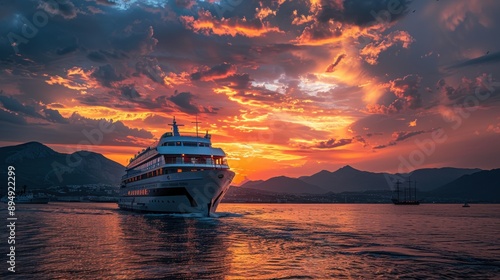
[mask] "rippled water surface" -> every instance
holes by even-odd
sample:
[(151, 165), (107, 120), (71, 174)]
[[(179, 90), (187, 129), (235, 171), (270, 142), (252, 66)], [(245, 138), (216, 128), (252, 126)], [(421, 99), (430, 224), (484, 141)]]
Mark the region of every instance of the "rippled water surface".
[[(463, 208), (459, 205), (431, 205), (409, 206), (345, 204), (311, 205), (273, 204), (221, 204), (215, 216), (139, 214), (118, 210), (116, 204), (82, 203), (51, 203), (47, 205), (20, 205), (17, 210), (16, 245), (16, 273), (7, 273), (7, 235), (3, 229), (1, 246), (3, 256), (1, 278), (36, 279), (227, 279), (292, 279), (359, 278), (368, 279), (419, 278), (432, 279), (459, 278), (500, 279), (500, 205), (473, 205), (469, 208)], [(8, 217), (4, 206), (0, 213)]]

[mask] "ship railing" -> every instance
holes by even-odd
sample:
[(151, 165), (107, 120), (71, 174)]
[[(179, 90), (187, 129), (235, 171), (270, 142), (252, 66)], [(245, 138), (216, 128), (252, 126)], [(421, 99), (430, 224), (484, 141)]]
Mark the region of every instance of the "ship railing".
[[(206, 133), (204, 132), (197, 132), (199, 133), (193, 132), (186, 132), (182, 131), (179, 133), (181, 137), (183, 136), (196, 137), (204, 139), (208, 139), (204, 136), (206, 136)], [(173, 137), (173, 135), (169, 136), (165, 135), (164, 136), (168, 138), (169, 137)], [(209, 136), (208, 140), (209, 138), (210, 140), (211, 135), (212, 134), (208, 134)]]
[(220, 160), (209, 158), (211, 157), (176, 157), (174, 158), (165, 158), (165, 164), (198, 164), (219, 165), (228, 165), (227, 160), (225, 159)]

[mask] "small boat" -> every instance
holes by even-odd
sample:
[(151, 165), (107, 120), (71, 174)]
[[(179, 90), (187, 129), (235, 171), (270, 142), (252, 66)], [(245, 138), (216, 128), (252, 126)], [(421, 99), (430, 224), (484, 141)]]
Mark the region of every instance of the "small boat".
[(464, 203), (462, 207), (470, 207), (470, 206), (467, 202), (465, 203)]

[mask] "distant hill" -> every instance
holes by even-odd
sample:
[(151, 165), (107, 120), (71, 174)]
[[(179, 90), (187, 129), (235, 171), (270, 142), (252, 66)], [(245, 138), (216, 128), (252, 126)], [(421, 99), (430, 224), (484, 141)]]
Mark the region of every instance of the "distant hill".
[(413, 181), (417, 181), (417, 186), (419, 191), (431, 191), (435, 189), (453, 181), (459, 178), (464, 175), (469, 175), (481, 171), (481, 169), (472, 169), (454, 168), (447, 167), (443, 168), (432, 168), (420, 169), (416, 170), (409, 174), (396, 174), (396, 176), (400, 176), (407, 179), (409, 178)]
[(14, 146), (9, 146), (0, 148), (0, 173), (7, 174), (7, 167), (11, 165), (15, 167), (16, 181), (16, 186), (21, 186), (26, 184), (29, 188), (42, 189), (51, 186), (94, 184), (100, 184), (119, 185), (121, 176), (124, 174), (124, 167), (118, 163), (108, 159), (102, 155), (94, 152), (81, 151), (70, 154), (59, 153), (40, 143), (36, 142), (31, 142)]
[(500, 168), (487, 171), (480, 171), (469, 175), (465, 175), (431, 192), (432, 195), (438, 197), (444, 197), (450, 199), (460, 199), (464, 201), (473, 202), (477, 201), (500, 202)]
[(338, 193), (338, 192), (353, 191), (380, 190), (384, 190), (391, 189), (391, 184), (387, 182), (386, 178), (383, 173), (375, 173), (364, 171), (360, 171), (348, 165), (333, 172), (331, 172), (324, 170), (310, 176), (305, 176), (299, 177), (300, 180), (310, 184), (315, 185), (327, 191)]
[(393, 182), (399, 180), (405, 185), (409, 179), (416, 181), (419, 192), (428, 192), (451, 182), (465, 175), (473, 174), (482, 170), (474, 169), (452, 168), (448, 167), (442, 168), (429, 168), (416, 170), (409, 174), (400, 174), (376, 173), (358, 170), (348, 165), (333, 172), (323, 170), (310, 176), (304, 176), (297, 178), (291, 178), (282, 176), (271, 178), (265, 181), (249, 181), (242, 185), (242, 187), (279, 193), (289, 193), (291, 194), (304, 193), (316, 194), (329, 192), (334, 193), (375, 191), (393, 190), (394, 186)]
[(324, 193), (327, 191), (315, 185), (309, 184), (299, 179), (282, 176), (278, 177), (274, 177), (262, 182), (258, 183), (251, 181), (246, 183), (241, 186), (241, 188), (249, 188), (258, 190), (262, 190), (271, 192), (284, 193), (291, 193), (295, 194), (302, 193), (309, 193), (313, 194)]

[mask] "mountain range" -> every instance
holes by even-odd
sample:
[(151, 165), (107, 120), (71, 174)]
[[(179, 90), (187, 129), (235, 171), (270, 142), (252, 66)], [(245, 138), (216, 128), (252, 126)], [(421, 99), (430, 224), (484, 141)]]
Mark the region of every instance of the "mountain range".
[(61, 153), (57, 152), (46, 146), (38, 142), (29, 142), (21, 145), (2, 147), (0, 149), (0, 172), (6, 175), (8, 166), (13, 166), (15, 170), (16, 187), (26, 185), (31, 188), (42, 189), (52, 186), (95, 184), (119, 185), (121, 177), (124, 173), (124, 166), (105, 157), (98, 153), (84, 151), (80, 151), (69, 154)]
[[(395, 183), (399, 181), (402, 187), (408, 186), (408, 181), (411, 180), (412, 186), (416, 183), (420, 193), (426, 193), (427, 197), (439, 199), (444, 198), (483, 201), (500, 201), (500, 169), (487, 170), (445, 167), (420, 169), (404, 174), (377, 173), (359, 170), (347, 165), (333, 172), (324, 170), (309, 176), (303, 176), (296, 178), (281, 176), (274, 177), (267, 180), (248, 181), (239, 187), (233, 187), (231, 192), (235, 197), (239, 196), (243, 197), (247, 194), (257, 195), (282, 194), (290, 194), (294, 195), (309, 194), (313, 195), (373, 192), (394, 190)], [(97, 184), (103, 184), (115, 186), (119, 185), (121, 177), (124, 173), (124, 166), (105, 157), (99, 153), (80, 151), (69, 154), (57, 152), (39, 142), (31, 142), (23, 144), (0, 148), (0, 173), (7, 177), (7, 166), (15, 166), (16, 186), (27, 185), (31, 188), (42, 189), (53, 186)]]
[[(248, 181), (240, 187), (245, 188), (249, 188), (263, 190), (280, 193), (326, 193), (357, 192), (379, 190), (393, 190), (396, 182), (400, 180), (401, 186), (405, 186), (411, 179), (413, 187), (416, 181), (419, 191), (431, 191), (460, 178), (465, 175), (469, 175), (481, 171), (480, 169), (447, 168), (433, 168), (419, 169), (412, 172), (403, 174), (377, 173), (358, 170), (348, 165), (333, 172), (323, 170), (310, 176), (303, 176), (296, 178), (285, 177), (285, 176), (274, 177), (264, 181)], [(289, 186), (293, 186), (293, 191), (289, 191)]]
[(432, 195), (440, 197), (447, 197), (451, 199), (457, 199), (466, 198), (471, 201), (480, 200), (493, 201), (500, 202), (500, 169), (495, 169), (491, 170), (480, 171), (469, 175), (465, 175), (443, 186), (438, 188), (431, 192)]
[(358, 170), (348, 165), (332, 172), (323, 170), (310, 176), (303, 176), (296, 178), (281, 176), (271, 178), (267, 180), (248, 181), (231, 192), (236, 197), (244, 190), (265, 191), (277, 197), (284, 194), (325, 194), (370, 193), (384, 191), (385, 195), (394, 190), (397, 180), (401, 183), (400, 187), (403, 193), (404, 188), (408, 187), (411, 180), (411, 187), (417, 186), (420, 198), (429, 201), (439, 201), (443, 202), (460, 201), (495, 202), (500, 202), (500, 169), (487, 170), (449, 167), (437, 168), (427, 168), (415, 170), (410, 173), (377, 173)]

